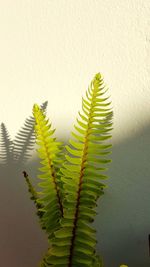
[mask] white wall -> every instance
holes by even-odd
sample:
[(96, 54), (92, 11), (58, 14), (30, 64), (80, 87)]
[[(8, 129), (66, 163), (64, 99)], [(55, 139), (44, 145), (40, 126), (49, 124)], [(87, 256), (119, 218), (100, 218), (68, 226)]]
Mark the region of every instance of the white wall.
[[(149, 266), (147, 235), (150, 233), (150, 211), (148, 203), (150, 196), (149, 168), (150, 144), (150, 114), (149, 110), (150, 92), (150, 2), (146, 0), (75, 0), (32, 0), (28, 1), (18, 0), (0, 0), (0, 115), (0, 122), (4, 122), (13, 138), (23, 124), (26, 117), (31, 114), (32, 107), (35, 102), (40, 104), (48, 99), (48, 115), (52, 120), (53, 124), (58, 130), (58, 137), (67, 138), (81, 104), (81, 97), (84, 93), (90, 81), (97, 72), (102, 72), (106, 82), (109, 87), (114, 110), (114, 122), (113, 141), (114, 147), (113, 162), (110, 172), (109, 186), (100, 206), (99, 210), (103, 216), (98, 216), (97, 222), (98, 236), (101, 243), (108, 266), (118, 266), (121, 257), (133, 267), (145, 267)], [(122, 230), (129, 237), (133, 236), (131, 250), (122, 237)], [(118, 256), (118, 246), (121, 250)], [(120, 197), (124, 197), (123, 204)], [(123, 207), (125, 212), (123, 215)]]

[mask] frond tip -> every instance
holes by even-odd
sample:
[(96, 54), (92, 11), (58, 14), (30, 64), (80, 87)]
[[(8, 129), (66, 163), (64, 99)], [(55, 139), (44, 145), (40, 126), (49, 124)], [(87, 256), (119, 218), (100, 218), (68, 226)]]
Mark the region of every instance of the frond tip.
[[(35, 138), (34, 127), (35, 121), (33, 117), (34, 116), (31, 116), (25, 120), (23, 127), (21, 127), (21, 128), (15, 137), (14, 141), (13, 150), (13, 157), (15, 162), (25, 162), (31, 157), (31, 153), (34, 148), (35, 144)], [(46, 110), (48, 102), (46, 101), (41, 106), (41, 108), (46, 114)]]

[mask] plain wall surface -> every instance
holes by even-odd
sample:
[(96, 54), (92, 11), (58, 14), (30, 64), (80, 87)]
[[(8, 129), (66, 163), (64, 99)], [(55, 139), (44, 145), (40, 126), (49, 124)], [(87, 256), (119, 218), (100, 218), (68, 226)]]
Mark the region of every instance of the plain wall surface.
[[(113, 147), (112, 162), (109, 172), (110, 179), (106, 182), (108, 186), (104, 196), (99, 202), (96, 224), (98, 240), (98, 251), (102, 254), (107, 267), (116, 267), (123, 262), (133, 267), (148, 267), (150, 263), (150, 258), (148, 254), (148, 235), (150, 231), (150, 117), (149, 107), (150, 99), (150, 2), (146, 0), (103, 0), (32, 0), (28, 1), (18, 0), (0, 0), (0, 111), (0, 123), (4, 123), (13, 140), (27, 117), (32, 114), (32, 107), (34, 103), (40, 104), (48, 100), (47, 114), (56, 128), (58, 138), (66, 142), (73, 127), (77, 113), (81, 108), (81, 99), (94, 75), (98, 72), (102, 73), (105, 81), (109, 88), (114, 114)], [(1, 216), (0, 221), (0, 254), (2, 266), (21, 267), (31, 267), (36, 266), (47, 246), (46, 238), (40, 229), (21, 173), (24, 167), (35, 177), (37, 162), (36, 156), (26, 163), (24, 155), (15, 163), (8, 157), (5, 165), (0, 164), (0, 199)], [(1, 127), (1, 140), (5, 129)], [(0, 153), (2, 159), (3, 146)], [(28, 149), (26, 144), (24, 149)]]

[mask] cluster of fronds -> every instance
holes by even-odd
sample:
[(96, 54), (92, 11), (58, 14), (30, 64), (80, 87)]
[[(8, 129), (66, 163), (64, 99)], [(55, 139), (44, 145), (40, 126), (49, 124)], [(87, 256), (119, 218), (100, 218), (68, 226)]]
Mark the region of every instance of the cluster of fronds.
[(27, 176), (26, 177), (27, 182), (37, 208), (40, 213), (40, 221), (42, 226), (48, 234), (49, 248), (40, 266), (43, 267), (51, 266), (56, 267), (103, 267), (102, 261), (96, 253), (96, 232), (93, 226), (93, 222), (95, 218), (97, 202), (98, 198), (103, 195), (105, 186), (102, 181), (108, 177), (103, 173), (106, 169), (105, 165), (111, 161), (106, 157), (110, 153), (111, 145), (108, 140), (111, 138), (112, 122), (112, 112), (110, 106), (109, 97), (106, 97), (106, 91), (102, 76), (98, 72), (92, 81), (86, 93), (86, 97), (82, 99), (82, 112), (79, 112), (79, 118), (77, 118), (77, 122), (74, 126), (75, 131), (72, 132), (72, 137), (69, 141), (69, 145), (65, 146), (66, 150), (64, 158), (62, 151), (63, 145), (56, 141), (52, 127), (41, 108), (35, 104), (33, 108), (33, 114), (35, 121), (35, 126), (36, 142), (38, 146), (37, 152), (41, 160), (41, 164), (39, 177), (41, 181), (39, 184), (39, 191), (36, 194)]

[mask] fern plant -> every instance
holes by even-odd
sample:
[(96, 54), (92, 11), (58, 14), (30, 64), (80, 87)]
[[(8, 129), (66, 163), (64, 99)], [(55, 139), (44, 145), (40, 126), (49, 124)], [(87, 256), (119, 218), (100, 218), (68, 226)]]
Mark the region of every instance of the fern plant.
[(29, 191), (37, 209), (37, 213), (42, 227), (46, 232), (48, 236), (49, 246), (48, 250), (40, 264), (41, 267), (53, 266), (54, 267), (103, 267), (102, 259), (96, 254), (96, 231), (93, 224), (96, 214), (97, 199), (103, 195), (105, 186), (103, 180), (107, 178), (104, 173), (106, 166), (110, 161), (106, 156), (111, 153), (111, 145), (109, 141), (111, 137), (112, 123), (112, 111), (110, 106), (109, 97), (105, 96), (107, 90), (105, 87), (101, 74), (97, 73), (93, 79), (86, 93), (86, 97), (82, 99), (82, 112), (79, 113), (71, 138), (68, 145), (64, 147), (62, 143), (57, 141), (54, 135), (55, 131), (45, 114), (36, 103), (33, 108), (33, 114), (35, 121), (35, 126), (36, 142), (38, 146), (37, 152), (41, 160), (40, 173), (37, 177), (41, 180), (39, 184), (39, 191), (36, 192), (26, 172), (24, 172)]

